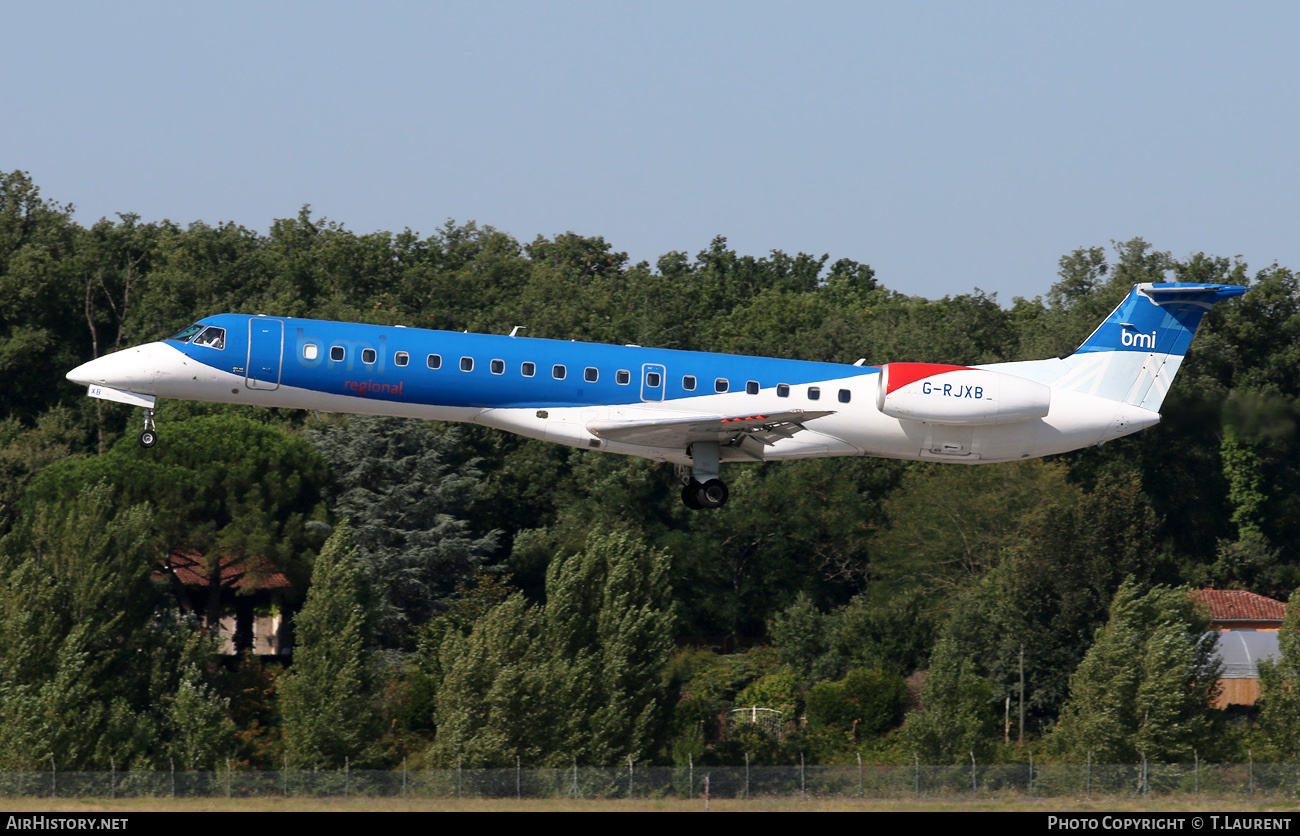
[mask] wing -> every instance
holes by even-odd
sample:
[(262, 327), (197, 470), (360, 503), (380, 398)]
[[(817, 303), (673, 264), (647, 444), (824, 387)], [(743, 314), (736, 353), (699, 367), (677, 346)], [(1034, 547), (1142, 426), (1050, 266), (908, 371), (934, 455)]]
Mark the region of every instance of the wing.
[(757, 415), (720, 416), (703, 416), (643, 421), (591, 421), (586, 426), (589, 432), (605, 440), (661, 448), (683, 449), (695, 442), (712, 441), (736, 445), (748, 438), (769, 446), (781, 439), (790, 437), (803, 429), (806, 422), (832, 414), (835, 411), (814, 411), (792, 410), (783, 412)]

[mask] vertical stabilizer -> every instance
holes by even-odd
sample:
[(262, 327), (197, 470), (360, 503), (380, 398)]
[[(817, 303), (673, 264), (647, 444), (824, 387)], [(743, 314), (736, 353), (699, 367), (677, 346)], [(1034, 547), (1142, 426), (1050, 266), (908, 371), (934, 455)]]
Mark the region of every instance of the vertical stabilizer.
[(1215, 303), (1245, 293), (1246, 287), (1231, 285), (1176, 283), (1143, 283), (1135, 286), (1129, 294), (1073, 354), (1063, 359), (1066, 372), (1052, 383), (1054, 388), (1091, 394), (1158, 412), (1203, 317)]

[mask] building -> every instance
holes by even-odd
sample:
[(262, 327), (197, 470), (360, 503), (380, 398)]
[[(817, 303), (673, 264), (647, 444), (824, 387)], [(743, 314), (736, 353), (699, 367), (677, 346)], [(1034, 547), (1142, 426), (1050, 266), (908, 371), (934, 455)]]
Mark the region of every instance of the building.
[(216, 620), (222, 654), (234, 655), (247, 649), (256, 655), (287, 655), (290, 651), (290, 639), (285, 606), (293, 590), (287, 578), (264, 561), (238, 557), (218, 558), (214, 564), (196, 551), (175, 549), (154, 570), (154, 580), (167, 583), (184, 612), (202, 617), (210, 623)]
[(1229, 705), (1254, 706), (1260, 697), (1258, 663), (1263, 660), (1272, 660), (1280, 655), (1278, 637), (1286, 612), (1286, 603), (1242, 590), (1201, 589), (1195, 593), (1196, 597), (1210, 609), (1211, 629), (1219, 632), (1219, 655), (1222, 665), (1219, 694), (1213, 707), (1226, 709)]

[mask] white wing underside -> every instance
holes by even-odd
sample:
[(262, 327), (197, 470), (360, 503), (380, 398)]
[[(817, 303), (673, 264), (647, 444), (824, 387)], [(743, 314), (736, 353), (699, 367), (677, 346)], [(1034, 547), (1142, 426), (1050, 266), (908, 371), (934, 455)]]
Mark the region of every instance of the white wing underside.
[(805, 428), (803, 423), (833, 414), (835, 411), (814, 411), (792, 410), (784, 412), (765, 414), (729, 416), (704, 416), (643, 421), (591, 421), (586, 426), (587, 430), (597, 437), (610, 441), (651, 447), (684, 450), (693, 442), (716, 442), (738, 446), (748, 438), (766, 446), (791, 437)]

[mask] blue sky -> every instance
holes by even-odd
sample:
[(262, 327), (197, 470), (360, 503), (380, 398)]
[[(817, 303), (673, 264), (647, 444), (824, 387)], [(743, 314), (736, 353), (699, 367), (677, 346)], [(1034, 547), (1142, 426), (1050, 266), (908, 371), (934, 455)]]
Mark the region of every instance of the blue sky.
[(720, 233), (741, 253), (806, 252), (870, 263), (886, 287), (931, 298), (983, 289), (1003, 301), (1047, 292), (1063, 253), (1139, 236), (1179, 257), (1200, 251), (1300, 269), (1296, 216), (1300, 4), (867, 2), (782, 4), (769, 2), (173, 3), (123, 1), (112, 4), (44, 2), (7, 8), (0, 78), (0, 170), (28, 170), (49, 199), (74, 203), (81, 223), (127, 211), (151, 220), (235, 222), (260, 231), (305, 205), (359, 233), (409, 228), (428, 235), (450, 218), (494, 226), (524, 241), (568, 231), (601, 236), (637, 261), (678, 249), (694, 255)]

